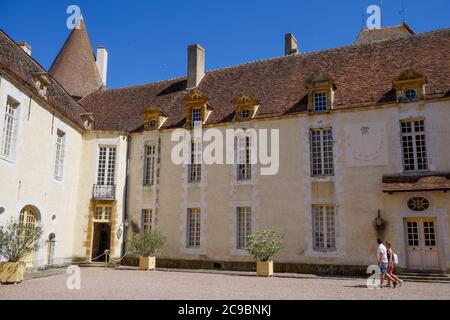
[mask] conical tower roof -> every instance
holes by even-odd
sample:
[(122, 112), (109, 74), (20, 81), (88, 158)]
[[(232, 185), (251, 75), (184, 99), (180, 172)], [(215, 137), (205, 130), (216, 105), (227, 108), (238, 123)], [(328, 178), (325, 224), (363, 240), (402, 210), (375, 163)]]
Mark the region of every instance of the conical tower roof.
[(81, 17), (77, 23), (76, 27), (71, 32), (63, 47), (58, 54), (51, 67), (49, 72), (66, 90), (70, 95), (76, 98), (81, 98), (102, 87), (102, 83), (100, 75), (96, 65), (91, 44), (83, 18)]

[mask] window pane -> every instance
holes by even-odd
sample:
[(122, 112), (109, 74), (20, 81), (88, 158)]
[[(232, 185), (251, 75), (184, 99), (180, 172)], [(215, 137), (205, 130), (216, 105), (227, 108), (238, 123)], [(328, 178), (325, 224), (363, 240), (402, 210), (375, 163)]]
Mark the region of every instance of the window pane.
[(331, 129), (312, 129), (310, 133), (311, 165), (311, 170), (312, 176), (330, 176), (334, 175), (333, 145), (333, 138)]
[(236, 230), (237, 238), (237, 243), (236, 245), (237, 249), (245, 249), (247, 237), (251, 234), (251, 208), (247, 207), (238, 207), (237, 210)]
[(188, 208), (187, 219), (187, 247), (192, 248), (196, 248), (200, 246), (200, 209), (196, 208), (190, 208), (189, 210)]
[(153, 185), (154, 183), (155, 159), (156, 161), (156, 146), (145, 146), (144, 157), (144, 173), (143, 184), (149, 186)]
[(403, 162), (404, 170), (407, 171), (428, 170), (428, 163), (426, 141), (424, 120), (417, 120), (413, 121), (401, 121), (401, 132), (402, 136), (401, 138), (402, 146)]

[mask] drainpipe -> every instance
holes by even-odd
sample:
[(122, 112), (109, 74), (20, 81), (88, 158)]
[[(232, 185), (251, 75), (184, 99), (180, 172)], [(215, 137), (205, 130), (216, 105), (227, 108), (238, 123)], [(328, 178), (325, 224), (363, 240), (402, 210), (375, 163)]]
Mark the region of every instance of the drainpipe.
[(131, 149), (131, 136), (128, 136), (127, 139), (126, 171), (125, 185), (124, 194), (124, 207), (123, 222), (122, 220), (123, 226), (123, 232), (122, 251), (121, 256), (123, 257), (126, 251), (126, 243), (128, 239), (128, 194), (129, 172), (130, 153)]

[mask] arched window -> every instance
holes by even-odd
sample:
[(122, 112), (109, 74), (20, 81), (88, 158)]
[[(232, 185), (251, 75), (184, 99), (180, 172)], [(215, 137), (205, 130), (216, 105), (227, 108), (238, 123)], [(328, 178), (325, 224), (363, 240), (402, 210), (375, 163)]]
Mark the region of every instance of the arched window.
[(410, 199), (409, 199), (407, 204), (409, 209), (414, 211), (419, 212), (424, 211), (428, 209), (430, 205), (429, 200), (423, 197), (414, 197)]
[(37, 216), (35, 212), (32, 207), (26, 206), (28, 207), (23, 208), (21, 212), (20, 211), (19, 222), (24, 228), (30, 227), (32, 228), (36, 226), (37, 218)]
[(407, 89), (405, 92), (405, 96), (408, 101), (410, 101), (414, 100), (417, 96), (417, 92), (413, 89)]

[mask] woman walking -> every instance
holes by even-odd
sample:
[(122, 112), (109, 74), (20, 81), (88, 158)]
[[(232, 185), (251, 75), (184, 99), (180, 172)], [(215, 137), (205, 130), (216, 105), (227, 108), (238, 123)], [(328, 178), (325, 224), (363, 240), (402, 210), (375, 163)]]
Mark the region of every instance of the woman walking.
[(390, 241), (386, 241), (387, 255), (388, 259), (387, 276), (387, 285), (390, 286), (391, 278), (393, 281), (393, 286), (395, 289), (397, 285), (401, 286), (403, 282), (403, 280), (399, 279), (394, 273), (395, 269), (395, 265), (399, 262), (394, 258), (396, 258), (396, 254), (394, 252), (392, 248), (392, 244)]

